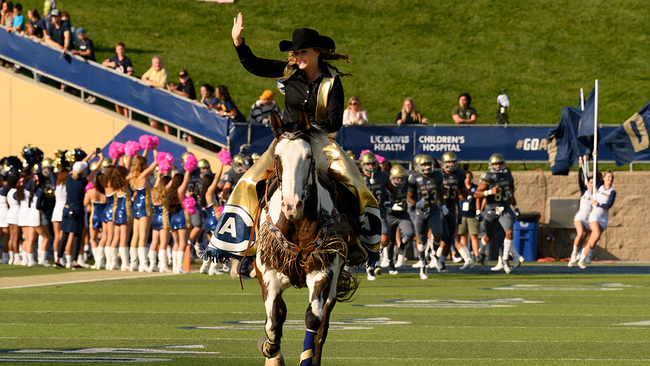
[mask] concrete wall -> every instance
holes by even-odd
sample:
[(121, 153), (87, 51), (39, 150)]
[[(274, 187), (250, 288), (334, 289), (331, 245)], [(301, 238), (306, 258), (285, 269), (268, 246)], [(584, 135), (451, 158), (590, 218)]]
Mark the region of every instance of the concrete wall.
[[(615, 204), (609, 211), (609, 223), (599, 242), (599, 248), (596, 252), (596, 260), (650, 260), (650, 184), (650, 172), (614, 172), (615, 181), (613, 185), (617, 193)], [(572, 198), (579, 199), (581, 194), (579, 190), (577, 172), (572, 172), (567, 176), (553, 176), (550, 172), (534, 171), (513, 172), (516, 188), (515, 196), (519, 207), (522, 212), (537, 212), (542, 214), (538, 244), (538, 252), (544, 257), (548, 256), (565, 257), (570, 255), (575, 230), (565, 229), (549, 229), (549, 199), (554, 198)], [(546, 239), (549, 233), (553, 233), (557, 239), (552, 249)], [(477, 184), (481, 173), (475, 172), (475, 180)]]

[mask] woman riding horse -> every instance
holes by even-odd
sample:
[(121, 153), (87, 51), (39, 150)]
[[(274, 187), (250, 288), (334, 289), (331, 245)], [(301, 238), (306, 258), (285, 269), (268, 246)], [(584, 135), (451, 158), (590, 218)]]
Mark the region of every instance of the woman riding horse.
[[(331, 38), (319, 35), (315, 30), (304, 28), (294, 30), (291, 41), (283, 41), (279, 44), (281, 52), (290, 52), (289, 61), (269, 60), (256, 57), (242, 38), (243, 24), (242, 13), (233, 20), (232, 36), (241, 64), (254, 75), (276, 79), (280, 89), (285, 95), (284, 121), (296, 122), (301, 111), (307, 112), (310, 125), (333, 136), (341, 128), (344, 100), (344, 93), (340, 78), (345, 75), (326, 61), (342, 59), (348, 60), (348, 56), (335, 53), (335, 43)], [(246, 250), (258, 204), (257, 183), (267, 178), (272, 173), (276, 141), (274, 141), (253, 167), (246, 172), (239, 182), (226, 205), (208, 249), (209, 255), (218, 257), (230, 254), (242, 255)], [(381, 224), (378, 205), (374, 197), (367, 188), (356, 165), (335, 141), (330, 137), (330, 143), (324, 147), (323, 152), (331, 161), (328, 172), (332, 178), (343, 185), (358, 198), (359, 213), (358, 241), (349, 247), (348, 262), (352, 265), (359, 265), (368, 260), (374, 262), (379, 245)], [(299, 200), (287, 198), (282, 203), (284, 209), (299, 215), (305, 204)]]

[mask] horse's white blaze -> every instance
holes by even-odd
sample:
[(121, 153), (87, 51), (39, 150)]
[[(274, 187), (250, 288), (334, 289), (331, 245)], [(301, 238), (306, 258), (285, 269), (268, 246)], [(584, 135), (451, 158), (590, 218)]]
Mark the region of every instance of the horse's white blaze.
[(283, 211), (288, 218), (295, 218), (299, 217), (300, 211), (297, 206), (301, 199), (305, 182), (309, 175), (311, 160), (308, 158), (312, 151), (308, 142), (302, 139), (297, 139), (293, 140), (283, 139), (276, 146), (276, 154), (280, 156), (282, 164), (282, 203), (284, 203)]

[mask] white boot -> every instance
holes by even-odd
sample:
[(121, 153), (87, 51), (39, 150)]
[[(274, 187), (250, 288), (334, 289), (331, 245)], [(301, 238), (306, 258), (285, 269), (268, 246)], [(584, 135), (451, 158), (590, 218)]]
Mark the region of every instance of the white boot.
[(30, 253), (28, 254), (27, 255), (27, 265), (28, 267), (32, 267), (37, 266), (37, 263), (34, 258), (34, 253)]
[(474, 263), (470, 255), (468, 247), (465, 246), (460, 249), (459, 252), (464, 260), (465, 261), (464, 265), (459, 268), (462, 270), (474, 267)]
[(167, 250), (163, 249), (158, 252), (158, 262), (159, 268), (161, 273), (168, 273), (172, 272), (168, 266)]
[(138, 248), (137, 249), (137, 257), (139, 261), (139, 272), (144, 272), (146, 271), (148, 267), (147, 262), (147, 255), (146, 251), (148, 249), (145, 247), (140, 247)]
[(149, 266), (146, 270), (150, 273), (154, 272), (158, 272), (157, 263), (156, 259), (158, 254), (158, 252), (154, 250), (152, 251), (150, 250), (148, 254), (149, 260)]
[(138, 248), (136, 247), (130, 247), (129, 250), (129, 259), (130, 257), (129, 266), (129, 271), (133, 272), (138, 270)]
[(177, 251), (172, 251), (172, 273), (177, 274), (178, 274), (178, 263), (177, 259), (178, 253)]
[(3, 252), (2, 255), (2, 259), (1, 264), (8, 264), (9, 262), (9, 254), (8, 252), (6, 253)]
[(72, 268), (72, 255), (65, 255), (65, 258), (66, 262), (65, 266), (67, 269)]
[(105, 261), (105, 247), (97, 247), (95, 253), (96, 253), (95, 260), (95, 269), (98, 270), (106, 268)]
[(168, 266), (171, 265), (173, 265), (173, 258), (174, 258), (172, 249), (170, 248), (172, 247), (167, 247), (166, 252), (167, 250), (167, 254), (166, 256), (168, 263), (167, 261)]
[(9, 256), (9, 260), (7, 264), (10, 265), (12, 265), (14, 261), (14, 259), (15, 253), (12, 251), (10, 251), (8, 252)]
[(120, 269), (121, 271), (125, 271), (129, 270), (129, 248), (125, 247), (120, 247), (119, 250), (119, 254), (121, 258), (121, 264)]
[(208, 260), (203, 260), (202, 266), (201, 267), (199, 273), (206, 274), (208, 274), (210, 266), (210, 261)]
[(517, 269), (525, 260), (525, 258), (519, 254), (514, 245), (512, 245), (509, 252), (513, 259), (513, 264), (512, 269)]
[(183, 264), (185, 255), (185, 251), (178, 251), (177, 254), (177, 262), (178, 260), (177, 269), (177, 273), (182, 274), (189, 273), (189, 272), (184, 270), (183, 268)]
[(216, 262), (212, 262), (214, 263), (210, 263), (210, 266), (208, 271), (208, 275), (221, 275), (226, 273), (222, 271), (217, 268), (218, 267), (218, 263)]
[(498, 262), (496, 266), (491, 268), (491, 271), (498, 271), (504, 268), (503, 266), (503, 262), (502, 257), (498, 257)]

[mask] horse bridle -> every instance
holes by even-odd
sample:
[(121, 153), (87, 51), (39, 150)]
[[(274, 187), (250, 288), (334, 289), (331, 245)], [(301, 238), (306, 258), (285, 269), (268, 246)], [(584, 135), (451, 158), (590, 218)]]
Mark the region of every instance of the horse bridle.
[[(312, 150), (312, 154), (310, 154), (310, 161), (309, 172), (307, 177), (304, 182), (303, 189), (300, 199), (302, 202), (306, 202), (309, 197), (312, 186), (315, 185), (316, 181), (315, 160), (313, 154), (313, 148)], [(277, 142), (278, 142), (284, 139), (294, 140), (298, 138), (301, 138), (310, 143), (310, 139), (305, 133), (301, 131), (295, 132), (285, 132), (280, 136), (278, 137)], [(282, 195), (282, 181), (278, 166), (279, 160), (279, 155), (274, 155), (274, 165), (273, 169), (278, 181), (278, 186)], [(310, 184), (310, 178), (312, 182)]]

